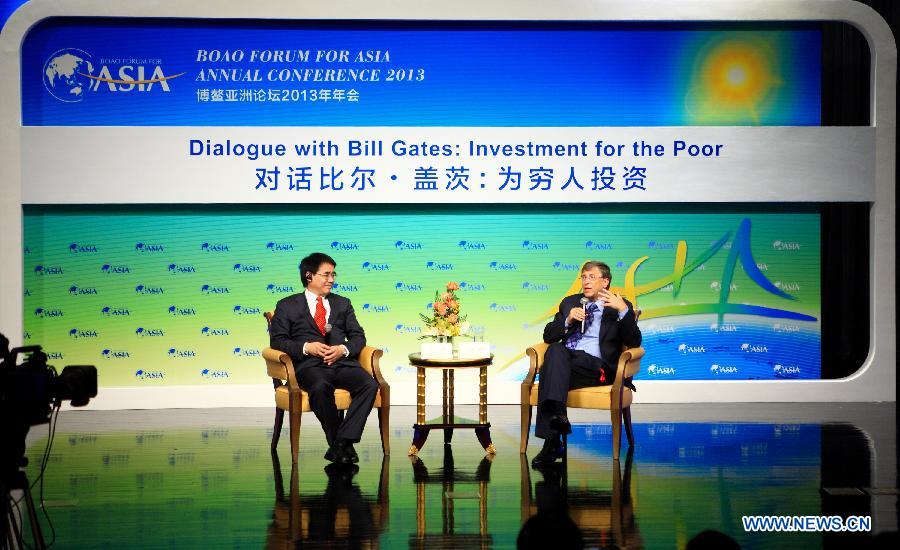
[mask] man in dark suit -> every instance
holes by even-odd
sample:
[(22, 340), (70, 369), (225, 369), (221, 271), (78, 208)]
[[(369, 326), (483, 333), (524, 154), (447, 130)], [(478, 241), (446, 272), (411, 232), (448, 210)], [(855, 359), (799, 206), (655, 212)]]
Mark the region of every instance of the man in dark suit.
[(582, 294), (571, 295), (563, 299), (554, 318), (544, 329), (544, 341), (549, 344), (540, 373), (540, 377), (535, 435), (546, 440), (542, 449), (532, 461), (532, 466), (538, 468), (552, 463), (564, 454), (560, 434), (572, 432), (565, 410), (568, 390), (613, 383), (622, 346), (635, 347), (641, 344), (641, 332), (637, 326), (633, 305), (617, 294), (610, 292), (611, 274), (608, 264), (588, 260), (581, 269)]
[[(364, 330), (358, 323), (350, 299), (329, 293), (337, 277), (335, 260), (326, 254), (313, 253), (302, 260), (299, 267), (301, 280), (306, 292), (287, 297), (278, 302), (270, 327), (270, 347), (286, 352), (293, 360), (299, 384), (308, 394), (311, 408), (321, 423), (329, 446), (324, 458), (330, 461), (346, 464), (358, 462), (358, 456), (352, 445), (360, 440), (366, 420), (375, 399), (378, 385), (374, 378), (362, 368), (357, 358), (366, 343)], [(334, 388), (350, 391), (352, 402), (342, 423), (335, 403)]]

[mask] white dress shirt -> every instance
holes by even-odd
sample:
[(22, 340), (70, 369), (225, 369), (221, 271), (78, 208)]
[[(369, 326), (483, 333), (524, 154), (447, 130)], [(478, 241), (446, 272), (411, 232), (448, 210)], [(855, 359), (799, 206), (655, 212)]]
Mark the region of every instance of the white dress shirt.
[[(317, 306), (317, 299), (320, 297), (307, 289), (303, 291), (309, 308), (310, 314), (314, 319)], [(321, 298), (322, 299), (326, 314), (326, 324), (328, 324), (331, 312), (331, 306), (327, 295)], [(349, 356), (349, 351), (346, 346), (342, 345), (344, 349), (343, 355), (345, 357)], [(303, 343), (303, 355), (308, 355), (306, 348), (307, 343)]]

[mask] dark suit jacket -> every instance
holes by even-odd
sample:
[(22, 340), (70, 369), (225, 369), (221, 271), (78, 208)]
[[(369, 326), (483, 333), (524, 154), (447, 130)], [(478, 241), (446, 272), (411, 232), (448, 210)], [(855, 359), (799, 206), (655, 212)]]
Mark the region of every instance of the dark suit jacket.
[[(623, 344), (629, 348), (641, 346), (642, 336), (634, 314), (634, 307), (629, 301), (625, 300), (629, 310), (622, 319), (618, 321), (618, 311), (612, 307), (604, 307), (602, 313), (599, 338), (600, 353), (603, 360), (611, 366), (616, 367), (622, 351)], [(574, 322), (567, 330), (564, 323), (573, 307), (582, 307), (580, 301), (584, 294), (575, 294), (563, 299), (553, 320), (545, 326), (543, 337), (546, 343), (564, 342), (576, 327)]]
[(337, 364), (342, 364), (360, 366), (357, 359), (366, 342), (364, 330), (358, 323), (350, 299), (331, 293), (327, 297), (331, 310), (326, 322), (332, 325), (331, 331), (324, 336), (320, 333), (307, 303), (305, 293), (298, 293), (280, 300), (276, 306), (270, 329), (270, 347), (286, 352), (292, 359), (297, 370), (305, 366), (323, 364), (322, 358), (302, 355), (303, 344), (307, 342), (319, 342), (331, 345), (346, 345), (350, 356), (338, 360)]

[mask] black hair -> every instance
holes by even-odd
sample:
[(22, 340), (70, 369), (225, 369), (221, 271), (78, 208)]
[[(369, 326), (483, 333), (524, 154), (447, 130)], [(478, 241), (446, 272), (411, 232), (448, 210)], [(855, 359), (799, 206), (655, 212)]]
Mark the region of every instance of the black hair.
[(307, 256), (300, 261), (299, 268), (301, 281), (304, 287), (307, 287), (313, 274), (315, 274), (323, 263), (327, 263), (336, 266), (336, 261), (325, 253), (316, 252)]

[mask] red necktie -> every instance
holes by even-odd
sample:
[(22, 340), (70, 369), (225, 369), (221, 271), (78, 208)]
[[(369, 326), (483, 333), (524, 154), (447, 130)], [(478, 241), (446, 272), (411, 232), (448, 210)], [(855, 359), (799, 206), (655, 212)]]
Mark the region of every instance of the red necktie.
[(318, 296), (316, 303), (316, 309), (314, 319), (319, 330), (323, 336), (325, 335), (326, 317), (326, 311), (324, 307), (322, 297)]

